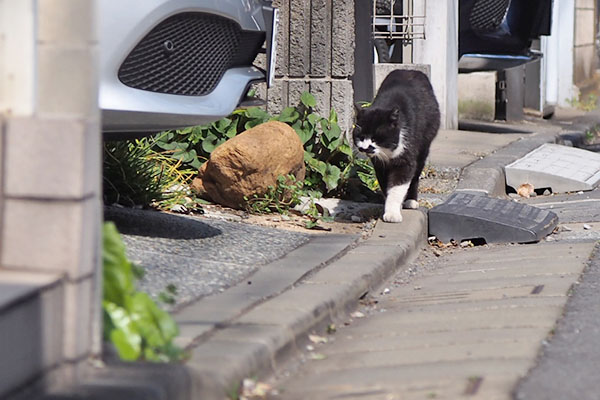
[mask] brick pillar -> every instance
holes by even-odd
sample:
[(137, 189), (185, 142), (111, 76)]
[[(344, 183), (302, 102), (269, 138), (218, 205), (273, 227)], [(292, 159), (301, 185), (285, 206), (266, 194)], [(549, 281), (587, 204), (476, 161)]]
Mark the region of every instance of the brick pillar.
[[(100, 123), (97, 99), (97, 44), (93, 0), (0, 0), (0, 120), (4, 121), (0, 134), (0, 271), (16, 271), (34, 276), (57, 276), (62, 298), (50, 312), (58, 317), (42, 326), (42, 335), (59, 336), (59, 356), (56, 365), (40, 365), (41, 372), (62, 371), (76, 372), (78, 364), (100, 349), (100, 297), (101, 265), (100, 259), (101, 187), (101, 144)], [(67, 375), (59, 373), (53, 375), (63, 377)]]
[(280, 23), (275, 84), (267, 93), (268, 110), (273, 113), (279, 113), (284, 107), (297, 105), (302, 91), (309, 91), (317, 98), (317, 111), (325, 117), (331, 108), (335, 109), (339, 116), (339, 123), (343, 130), (351, 128), (353, 114), (353, 98), (352, 77), (354, 73), (354, 0), (274, 0), (272, 4), (280, 9)]

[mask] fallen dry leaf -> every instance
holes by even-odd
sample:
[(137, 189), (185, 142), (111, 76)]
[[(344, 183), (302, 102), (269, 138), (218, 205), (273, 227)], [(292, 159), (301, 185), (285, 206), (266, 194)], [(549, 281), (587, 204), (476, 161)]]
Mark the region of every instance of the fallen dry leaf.
[(352, 313), (349, 315), (353, 318), (362, 318), (366, 316), (362, 313), (363, 312), (358, 311)]
[(330, 334), (334, 334), (337, 330), (336, 325), (332, 323), (327, 326), (327, 333)]
[(273, 388), (269, 385), (262, 382), (258, 382), (252, 379), (244, 379), (242, 383), (242, 392), (240, 396), (240, 400), (262, 399), (266, 399), (266, 397)]
[(532, 184), (528, 183), (522, 183), (517, 190), (517, 194), (522, 197), (527, 198), (529, 198), (534, 192), (534, 187)]
[(328, 339), (325, 337), (313, 334), (309, 334), (308, 337), (310, 341), (316, 344), (327, 343)]
[(310, 353), (309, 355), (309, 359), (314, 360), (322, 360), (326, 359), (326, 356), (324, 354), (320, 353)]

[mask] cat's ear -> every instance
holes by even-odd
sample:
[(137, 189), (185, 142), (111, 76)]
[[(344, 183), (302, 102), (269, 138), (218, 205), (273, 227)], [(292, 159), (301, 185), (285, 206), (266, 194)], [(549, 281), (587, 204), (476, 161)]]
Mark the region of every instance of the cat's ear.
[(391, 122), (397, 122), (400, 116), (400, 112), (399, 108), (393, 108), (390, 113), (389, 116), (389, 118)]

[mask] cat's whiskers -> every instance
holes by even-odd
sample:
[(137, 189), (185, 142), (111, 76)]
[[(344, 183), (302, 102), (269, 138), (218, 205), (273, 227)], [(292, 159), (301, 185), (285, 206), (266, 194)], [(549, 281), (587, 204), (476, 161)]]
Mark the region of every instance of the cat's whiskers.
[(384, 148), (378, 148), (376, 152), (371, 155), (372, 158), (376, 158), (385, 163), (389, 162), (390, 158), (389, 150)]

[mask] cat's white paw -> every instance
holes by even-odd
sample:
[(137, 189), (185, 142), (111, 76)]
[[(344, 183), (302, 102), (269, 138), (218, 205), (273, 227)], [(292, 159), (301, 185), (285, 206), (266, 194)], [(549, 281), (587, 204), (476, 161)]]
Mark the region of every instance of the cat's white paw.
[(403, 218), (401, 212), (402, 211), (399, 208), (391, 210), (386, 210), (384, 213), (383, 217), (383, 221), (391, 223), (398, 223), (402, 222)]
[(409, 200), (404, 201), (403, 206), (404, 208), (409, 209), (417, 209), (419, 208), (419, 204), (417, 200), (411, 199), (407, 199)]

